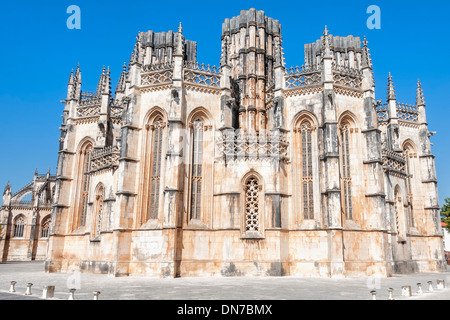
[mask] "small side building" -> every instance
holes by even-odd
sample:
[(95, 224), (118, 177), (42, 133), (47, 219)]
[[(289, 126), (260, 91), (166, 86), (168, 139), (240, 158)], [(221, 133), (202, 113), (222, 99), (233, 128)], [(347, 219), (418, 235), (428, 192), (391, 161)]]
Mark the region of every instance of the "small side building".
[(3, 198), (0, 214), (0, 256), (1, 262), (12, 261), (20, 261), (45, 260), (51, 220), (52, 202), (55, 188), (56, 176), (51, 175), (49, 171), (43, 175), (38, 174), (37, 169), (32, 181), (16, 192), (12, 194), (10, 182), (4, 189)]

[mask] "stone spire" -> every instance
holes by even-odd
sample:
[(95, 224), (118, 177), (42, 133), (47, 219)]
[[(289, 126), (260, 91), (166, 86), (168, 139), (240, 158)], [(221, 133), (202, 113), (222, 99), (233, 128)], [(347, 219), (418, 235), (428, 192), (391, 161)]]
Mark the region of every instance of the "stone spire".
[(107, 68), (103, 83), (102, 84), (102, 94), (110, 94), (111, 85), (111, 81), (110, 70), (109, 65), (108, 68)]
[(425, 106), (425, 102), (423, 94), (423, 90), (422, 89), (420, 80), (418, 80), (417, 85), (416, 102), (416, 106)]
[(328, 30), (326, 25), (323, 34), (324, 34), (323, 45), (323, 57), (326, 58), (332, 57), (330, 45), (329, 31)]
[(131, 56), (130, 60), (130, 64), (140, 64), (141, 58), (140, 49), (142, 44), (141, 39), (141, 33), (140, 31), (138, 35), (136, 38), (137, 41), (136, 42), (135, 47)]
[(110, 81), (111, 81), (110, 77), (110, 73), (109, 66), (107, 70), (104, 66), (102, 72), (102, 73), (99, 79), (98, 86), (97, 84), (96, 96), (99, 96), (103, 94), (109, 94), (110, 92)]
[(366, 36), (364, 36), (363, 44), (362, 57), (362, 67), (372, 67), (372, 62), (371, 60), (368, 45), (367, 47), (368, 41), (366, 40)]
[(9, 193), (11, 189), (10, 182), (9, 180), (4, 190), (3, 195), (5, 195), (8, 191)]
[(182, 23), (180, 22), (178, 27), (178, 31), (176, 37), (176, 47), (175, 54), (178, 55), (183, 56), (184, 54), (184, 40)]
[(81, 90), (81, 83), (82, 85), (81, 77), (82, 79), (79, 63), (78, 64), (75, 72), (74, 79), (74, 85), (73, 94), (73, 98), (78, 99), (80, 98)]
[(396, 100), (396, 96), (394, 87), (391, 74), (389, 71), (388, 81), (387, 96), (387, 100)]
[(126, 63), (124, 63), (122, 72), (121, 73), (116, 89), (116, 93), (123, 93), (125, 92), (126, 84), (127, 72), (127, 68)]
[(9, 206), (11, 201), (11, 188), (9, 180), (8, 183), (5, 188), (3, 194), (2, 202), (2, 206)]
[(74, 84), (75, 86), (74, 77), (74, 73), (72, 68), (70, 75), (68, 84), (67, 95), (67, 99), (69, 100), (73, 98), (74, 96)]
[(96, 96), (99, 96), (102, 92), (102, 88), (105, 76), (105, 67), (103, 66), (102, 72), (99, 79), (96, 91)]

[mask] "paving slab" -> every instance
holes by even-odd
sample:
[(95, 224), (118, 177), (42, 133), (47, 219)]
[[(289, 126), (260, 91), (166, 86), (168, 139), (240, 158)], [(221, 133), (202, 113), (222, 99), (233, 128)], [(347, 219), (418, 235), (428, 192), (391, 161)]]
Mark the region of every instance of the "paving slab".
[[(388, 288), (394, 289), (392, 296), (396, 300), (450, 300), (450, 272), (432, 273), (402, 274), (387, 278), (383, 277), (346, 278), (340, 279), (292, 277), (197, 277), (165, 278), (159, 279), (142, 276), (114, 277), (108, 275), (79, 273), (45, 273), (44, 268), (44, 263), (40, 261), (16, 262), (0, 263), (0, 300), (41, 299), (44, 286), (55, 285), (54, 300), (68, 300), (71, 287), (76, 289), (74, 296), (76, 300), (94, 300), (94, 291), (100, 291), (99, 300), (234, 300), (373, 300), (370, 291), (376, 290), (376, 300), (389, 300)], [(412, 286), (412, 297), (402, 297), (401, 288), (406, 285)], [(11, 281), (17, 281), (15, 294), (8, 293)], [(24, 296), (28, 283), (33, 283), (32, 290), (32, 296)], [(437, 289), (437, 280), (444, 280), (446, 285), (445, 289)], [(433, 291), (429, 293), (427, 281), (433, 281)], [(422, 283), (423, 294), (418, 294), (417, 283)]]

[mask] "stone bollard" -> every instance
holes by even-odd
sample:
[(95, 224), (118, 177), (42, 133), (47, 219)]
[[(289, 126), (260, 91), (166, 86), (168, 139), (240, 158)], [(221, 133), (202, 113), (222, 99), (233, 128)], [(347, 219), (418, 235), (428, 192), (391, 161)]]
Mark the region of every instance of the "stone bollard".
[(421, 295), (423, 292), (422, 288), (422, 284), (421, 283), (417, 283), (418, 289), (418, 290), (417, 294)]
[(433, 282), (431, 281), (426, 282), (428, 283), (428, 290), (429, 292), (433, 292), (434, 291), (433, 286)]
[(98, 300), (98, 297), (101, 292), (99, 291), (95, 291), (93, 292), (94, 298), (94, 300)]
[(402, 286), (402, 296), (408, 297), (412, 296), (411, 286)]
[(76, 290), (77, 289), (73, 288), (69, 290), (70, 294), (68, 300), (75, 300), (74, 294)]
[(394, 300), (393, 295), (394, 288), (393, 290), (393, 288), (389, 288), (388, 290), (389, 296), (388, 295), (388, 300)]
[(25, 295), (32, 295), (31, 290), (31, 286), (33, 285), (32, 283), (28, 283), (27, 285), (27, 289), (26, 290)]
[(445, 287), (445, 280), (437, 280), (437, 289), (444, 289)]
[(372, 300), (377, 300), (376, 297), (376, 292), (377, 291), (374, 290), (370, 291), (370, 292), (372, 296)]
[(9, 292), (12, 293), (16, 292), (15, 288), (15, 284), (18, 282), (14, 281), (11, 281), (11, 283), (10, 287)]
[(42, 299), (49, 299), (54, 297), (55, 286), (44, 286), (42, 297)]

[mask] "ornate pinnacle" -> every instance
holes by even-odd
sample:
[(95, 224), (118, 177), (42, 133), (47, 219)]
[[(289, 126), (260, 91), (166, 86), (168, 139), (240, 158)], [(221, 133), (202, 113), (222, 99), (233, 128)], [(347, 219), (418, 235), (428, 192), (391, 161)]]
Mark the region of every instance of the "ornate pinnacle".
[(8, 182), (4, 190), (3, 196), (4, 195), (9, 191), (11, 190), (10, 181), (8, 181)]
[(183, 30), (181, 22), (180, 23), (178, 29), (178, 33), (176, 39), (176, 53), (177, 55), (182, 56), (184, 53), (184, 37), (182, 33)]
[(119, 79), (116, 89), (116, 93), (119, 92), (124, 92), (125, 90), (125, 85), (127, 73), (126, 68), (126, 63), (124, 63), (122, 72)]
[(329, 32), (327, 28), (327, 26), (325, 26), (325, 29), (323, 33), (324, 34), (323, 47), (324, 53), (324, 57), (331, 57), (330, 41), (329, 36)]
[(283, 59), (281, 43), (281, 40), (278, 36), (275, 40), (275, 66), (283, 66)]
[(130, 58), (130, 63), (136, 64), (140, 63), (140, 56), (141, 38), (141, 32), (139, 32), (137, 38), (136, 36), (137, 41), (136, 42), (135, 47), (132, 54)]
[(367, 66), (370, 67), (372, 66), (372, 62), (371, 60), (368, 45), (367, 47), (368, 41), (366, 40), (366, 36), (364, 36), (363, 44), (362, 59), (362, 66), (365, 67)]
[(422, 89), (420, 80), (418, 80), (417, 85), (416, 103), (416, 106), (425, 106), (425, 102), (423, 94), (423, 90)]
[(109, 65), (104, 76), (104, 80), (102, 84), (102, 94), (109, 94), (110, 92), (111, 81), (110, 72)]
[(74, 84), (74, 73), (72, 68), (69, 79), (69, 83), (67, 84)]
[(105, 66), (103, 66), (102, 73), (99, 79), (99, 80), (96, 91), (96, 96), (100, 96), (101, 92), (102, 94), (104, 80), (105, 76)]
[(388, 100), (395, 100), (396, 98), (395, 90), (394, 87), (391, 74), (389, 71), (388, 82), (388, 88), (387, 92), (388, 96)]

